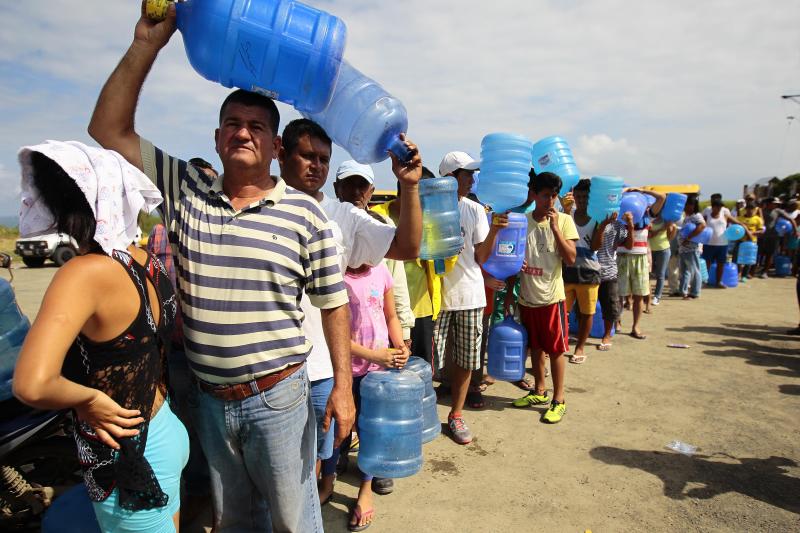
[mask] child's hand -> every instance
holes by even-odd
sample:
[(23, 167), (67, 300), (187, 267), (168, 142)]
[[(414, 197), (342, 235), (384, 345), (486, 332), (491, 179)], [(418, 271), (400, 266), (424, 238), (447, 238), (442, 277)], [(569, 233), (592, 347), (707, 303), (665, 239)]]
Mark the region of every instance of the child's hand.
[(396, 356), (395, 360), (396, 364), (396, 368), (403, 368), (406, 364), (411, 354), (411, 352), (405, 345), (401, 347), (401, 355)]
[[(389, 369), (396, 368), (402, 368), (408, 358), (407, 354), (402, 358), (404, 353), (404, 349), (386, 348), (375, 350), (376, 358), (376, 362)], [(401, 359), (402, 363), (398, 365)]]

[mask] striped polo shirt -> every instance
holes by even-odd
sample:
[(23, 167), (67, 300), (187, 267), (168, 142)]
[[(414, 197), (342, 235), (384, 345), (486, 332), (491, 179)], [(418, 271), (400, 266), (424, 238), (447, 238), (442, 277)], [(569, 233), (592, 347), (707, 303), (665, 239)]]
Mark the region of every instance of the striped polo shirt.
[(176, 259), (178, 290), (181, 295), (186, 353), (193, 370), (200, 379), (215, 384), (244, 383), (305, 360), (312, 346), (302, 333), (303, 314), (299, 304), (304, 290), (314, 306), (324, 309), (339, 307), (348, 302), (331, 229), (324, 213), (313, 198), (290, 187), (280, 177), (266, 197), (240, 210), (234, 209), (222, 188), (222, 177), (211, 179), (186, 162), (170, 156), (142, 138), (141, 151), (144, 170), (165, 197), (161, 209)]

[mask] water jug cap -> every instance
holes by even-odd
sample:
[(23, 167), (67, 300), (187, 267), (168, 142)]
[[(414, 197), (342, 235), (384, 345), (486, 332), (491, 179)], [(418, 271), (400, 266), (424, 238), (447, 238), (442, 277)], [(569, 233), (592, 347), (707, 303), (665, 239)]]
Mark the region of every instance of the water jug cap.
[(481, 162), (464, 152), (454, 151), (446, 154), (439, 165), (439, 172), (440, 176), (447, 176), (460, 169), (469, 170), (476, 170), (480, 168)]

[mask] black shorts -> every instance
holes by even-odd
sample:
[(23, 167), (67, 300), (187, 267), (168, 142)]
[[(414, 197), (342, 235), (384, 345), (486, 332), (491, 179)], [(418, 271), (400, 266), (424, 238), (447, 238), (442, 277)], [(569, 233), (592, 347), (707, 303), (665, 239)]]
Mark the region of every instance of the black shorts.
[(602, 316), (605, 321), (615, 322), (620, 318), (621, 312), (619, 300), (618, 279), (601, 281), (599, 288), (598, 297), (602, 312)]

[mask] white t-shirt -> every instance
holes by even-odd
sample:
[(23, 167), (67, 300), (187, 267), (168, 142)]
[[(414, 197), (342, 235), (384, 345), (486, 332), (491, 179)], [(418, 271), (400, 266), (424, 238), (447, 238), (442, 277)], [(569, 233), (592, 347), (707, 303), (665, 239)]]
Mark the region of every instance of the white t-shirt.
[(729, 209), (723, 206), (720, 210), (719, 216), (716, 218), (712, 218), (712, 208), (708, 207), (704, 209), (703, 214), (707, 226), (713, 230), (713, 235), (707, 244), (711, 246), (723, 246), (728, 245), (728, 240), (725, 236), (725, 232), (727, 228), (727, 217), (731, 216)]
[(482, 274), (479, 266), (475, 260), (475, 246), (485, 240), (489, 232), (489, 225), (486, 212), (480, 204), (465, 197), (459, 200), (459, 207), (461, 231), (464, 239), (464, 246), (452, 270), (444, 275), (442, 281), (442, 310), (452, 311), (485, 307), (486, 303)]
[[(388, 251), (395, 235), (395, 228), (377, 221), (364, 211), (349, 203), (344, 203), (334, 198), (323, 196), (320, 205), (329, 220), (339, 256), (340, 267), (343, 275), (347, 266), (356, 268), (364, 264), (376, 265), (380, 263)], [(306, 362), (309, 381), (315, 381), (332, 377), (333, 373), (329, 350), (324, 336), (320, 310), (312, 305), (304, 292), (300, 306), (305, 316), (303, 324), (304, 335), (312, 344), (312, 350)]]

